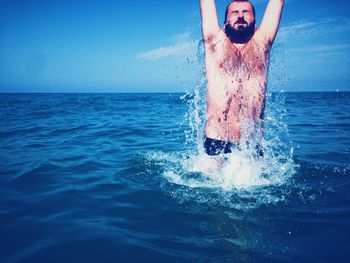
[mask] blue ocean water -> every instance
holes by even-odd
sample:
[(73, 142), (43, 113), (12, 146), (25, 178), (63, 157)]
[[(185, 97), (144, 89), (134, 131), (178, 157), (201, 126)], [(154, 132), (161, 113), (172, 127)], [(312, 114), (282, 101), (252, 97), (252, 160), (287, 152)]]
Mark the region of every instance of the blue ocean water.
[[(271, 142), (269, 164), (270, 170), (256, 174), (252, 162), (240, 160), (239, 164), (232, 163), (228, 171), (215, 177), (206, 176), (194, 166), (204, 166), (206, 161), (192, 162), (197, 156), (196, 134), (190, 119), (197, 116), (191, 112), (191, 97), (180, 94), (0, 94), (0, 261), (5, 263), (20, 262), (350, 262), (350, 164), (350, 93), (287, 93), (271, 96), (266, 118), (268, 129), (266, 142)], [(283, 102), (276, 113), (273, 102), (283, 98)], [(242, 178), (253, 179), (242, 182)]]

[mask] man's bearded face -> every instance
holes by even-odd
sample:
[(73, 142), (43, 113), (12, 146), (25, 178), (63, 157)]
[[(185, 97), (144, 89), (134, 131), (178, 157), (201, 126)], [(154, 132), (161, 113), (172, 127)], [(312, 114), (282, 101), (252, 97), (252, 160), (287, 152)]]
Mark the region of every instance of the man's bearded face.
[(253, 22), (249, 23), (242, 18), (238, 18), (236, 22), (232, 25), (228, 23), (226, 24), (224, 29), (226, 34), (233, 43), (236, 43), (241, 44), (246, 43), (251, 39), (254, 34), (255, 30), (255, 19)]
[(225, 27), (224, 29), (226, 34), (233, 43), (238, 43), (240, 44), (248, 42), (254, 34), (255, 30), (255, 12), (253, 6), (248, 2), (233, 2), (228, 6), (227, 11), (225, 22)]

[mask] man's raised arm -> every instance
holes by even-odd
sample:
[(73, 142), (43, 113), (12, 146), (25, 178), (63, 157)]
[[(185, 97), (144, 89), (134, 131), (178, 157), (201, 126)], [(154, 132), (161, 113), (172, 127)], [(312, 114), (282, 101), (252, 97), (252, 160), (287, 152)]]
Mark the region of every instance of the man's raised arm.
[(212, 37), (216, 35), (220, 30), (215, 3), (215, 1), (213, 0), (200, 0), (200, 6), (202, 22), (202, 33), (204, 40), (208, 40)]
[(271, 46), (276, 36), (280, 22), (281, 17), (284, 4), (284, 0), (269, 0), (269, 2), (265, 11), (259, 30), (262, 34), (268, 41)]

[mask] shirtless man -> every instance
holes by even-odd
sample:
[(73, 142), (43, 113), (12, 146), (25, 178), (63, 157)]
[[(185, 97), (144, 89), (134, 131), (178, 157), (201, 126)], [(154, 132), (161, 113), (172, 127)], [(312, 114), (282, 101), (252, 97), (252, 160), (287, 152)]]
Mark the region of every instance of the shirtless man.
[(255, 153), (259, 156), (263, 156), (263, 151), (257, 140), (263, 135), (263, 123), (266, 87), (270, 51), (278, 29), (284, 2), (283, 0), (269, 0), (260, 28), (255, 29), (255, 11), (253, 6), (248, 0), (234, 0), (227, 6), (224, 29), (220, 29), (214, 0), (200, 0), (200, 5), (202, 21), (202, 34), (204, 39), (207, 86), (207, 111), (206, 138), (204, 144), (205, 151), (209, 155), (217, 155), (223, 153), (230, 153), (232, 148), (239, 147), (243, 138), (245, 143), (253, 145)]

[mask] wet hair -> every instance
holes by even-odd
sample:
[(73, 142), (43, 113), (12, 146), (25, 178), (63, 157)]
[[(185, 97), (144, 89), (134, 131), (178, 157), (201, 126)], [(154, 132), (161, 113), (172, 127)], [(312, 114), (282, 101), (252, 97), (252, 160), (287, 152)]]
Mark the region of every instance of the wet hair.
[(227, 20), (228, 10), (230, 5), (235, 2), (245, 2), (249, 3), (252, 7), (254, 18), (255, 20), (255, 9), (253, 5), (250, 1), (246, 0), (234, 0), (230, 2), (227, 7), (225, 13), (225, 17), (224, 24), (228, 23), (227, 22)]

